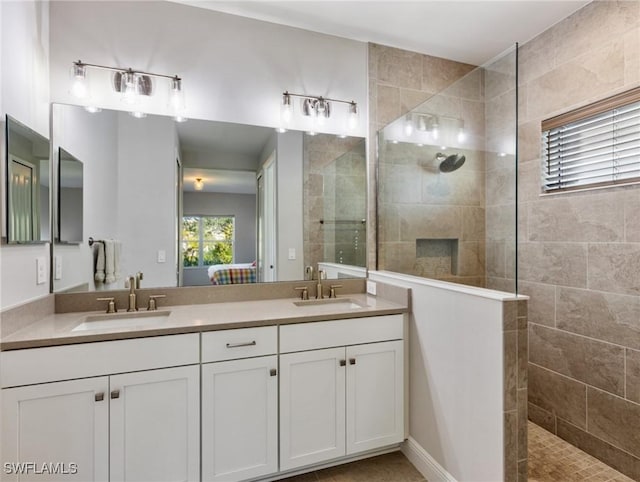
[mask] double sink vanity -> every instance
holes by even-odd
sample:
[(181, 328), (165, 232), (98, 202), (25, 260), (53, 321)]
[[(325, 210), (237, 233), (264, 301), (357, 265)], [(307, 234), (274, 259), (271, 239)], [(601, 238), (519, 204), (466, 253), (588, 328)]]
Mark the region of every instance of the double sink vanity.
[[(112, 313), (70, 310), (95, 305), (95, 293), (56, 295), (56, 311), (4, 337), (0, 345), (0, 381), (2, 386), (3, 460), (9, 462), (64, 463), (71, 481), (161, 480), (217, 481), (276, 480), (295, 474), (395, 449), (405, 438), (405, 375), (407, 290), (378, 285), (378, 296), (364, 294), (364, 280), (350, 280), (337, 298), (302, 300), (293, 297), (298, 283), (274, 283), (270, 297), (265, 287), (229, 287), (223, 298), (232, 299), (244, 296), (245, 300), (215, 302), (203, 296), (201, 304), (191, 301), (207, 288), (164, 289), (166, 298), (157, 310)], [(143, 299), (159, 290), (140, 290)], [(4, 472), (8, 481), (19, 476)]]

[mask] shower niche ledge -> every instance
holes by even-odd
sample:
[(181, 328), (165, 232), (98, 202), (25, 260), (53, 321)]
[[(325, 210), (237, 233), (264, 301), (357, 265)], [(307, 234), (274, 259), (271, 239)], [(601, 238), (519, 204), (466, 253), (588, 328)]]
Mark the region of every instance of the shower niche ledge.
[(416, 239), (416, 269), (421, 276), (433, 278), (438, 278), (458, 276), (459, 243), (457, 238), (433, 238), (431, 239)]

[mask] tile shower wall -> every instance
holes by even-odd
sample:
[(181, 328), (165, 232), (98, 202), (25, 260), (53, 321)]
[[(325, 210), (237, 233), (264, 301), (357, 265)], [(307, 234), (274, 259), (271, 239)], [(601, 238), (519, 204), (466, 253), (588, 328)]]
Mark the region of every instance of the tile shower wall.
[[(368, 152), (369, 166), (368, 173), (369, 177), (368, 208), (368, 219), (376, 219), (376, 163), (377, 155), (376, 140), (377, 132), (390, 122), (422, 103), (474, 69), (474, 66), (445, 59), (371, 43), (368, 48), (369, 66), (369, 141)], [(369, 229), (367, 245), (369, 249), (367, 259), (369, 268), (376, 267), (376, 229)]]
[(519, 291), (530, 296), (529, 311), (529, 415), (530, 419), (636, 480), (640, 480), (640, 261), (640, 186), (632, 186), (540, 197), (540, 125), (542, 120), (591, 102), (640, 85), (640, 1), (595, 1), (520, 48), (519, 189)]
[(304, 265), (316, 267), (320, 261), (349, 265), (366, 266), (366, 239), (367, 225), (361, 221), (366, 219), (366, 152), (363, 138), (340, 138), (334, 135), (320, 134), (312, 136), (305, 133), (303, 151), (304, 173)]

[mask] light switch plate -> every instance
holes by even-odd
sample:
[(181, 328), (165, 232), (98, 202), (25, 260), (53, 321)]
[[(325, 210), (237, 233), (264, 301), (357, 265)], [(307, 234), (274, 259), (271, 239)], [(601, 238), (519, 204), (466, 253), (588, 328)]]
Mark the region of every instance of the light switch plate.
[(368, 280), (367, 281), (366, 285), (367, 289), (367, 293), (374, 296), (376, 295), (377, 289), (376, 282)]
[(36, 283), (39, 285), (46, 283), (47, 274), (46, 261), (46, 257), (37, 257), (36, 259), (37, 279)]
[(295, 260), (296, 258), (296, 252), (295, 248), (289, 248), (288, 253), (288, 259), (291, 260)]
[(165, 263), (166, 261), (166, 251), (164, 250), (158, 250), (157, 255), (157, 263)]
[(55, 256), (54, 257), (54, 280), (58, 280), (62, 279), (62, 257), (59, 255)]

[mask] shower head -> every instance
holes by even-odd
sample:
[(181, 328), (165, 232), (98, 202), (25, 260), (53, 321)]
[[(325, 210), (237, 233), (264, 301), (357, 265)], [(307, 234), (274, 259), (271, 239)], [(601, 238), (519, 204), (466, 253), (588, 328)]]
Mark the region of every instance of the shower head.
[(466, 159), (465, 155), (453, 154), (447, 156), (441, 153), (436, 154), (436, 161), (439, 162), (439, 171), (445, 173), (449, 173), (455, 171), (461, 167), (465, 163)]

